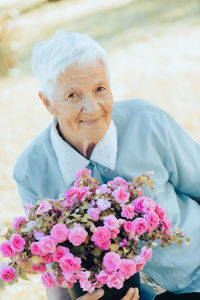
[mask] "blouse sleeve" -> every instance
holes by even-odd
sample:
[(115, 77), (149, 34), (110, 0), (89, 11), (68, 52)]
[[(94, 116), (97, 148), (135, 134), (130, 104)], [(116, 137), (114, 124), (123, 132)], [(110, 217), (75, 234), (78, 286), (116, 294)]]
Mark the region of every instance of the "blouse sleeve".
[(200, 145), (170, 116), (165, 112), (163, 118), (164, 116), (163, 124), (165, 128), (166, 150), (166, 155), (165, 164), (169, 174), (169, 180), (173, 185), (176, 191), (187, 194), (190, 197), (199, 201), (200, 195)]
[(29, 184), (28, 180), (22, 180), (17, 173), (15, 169), (13, 173), (13, 178), (15, 179), (17, 186), (18, 190), (23, 206), (23, 207), (30, 202), (32, 202), (34, 205), (38, 200), (39, 199), (37, 195), (31, 187), (30, 182)]

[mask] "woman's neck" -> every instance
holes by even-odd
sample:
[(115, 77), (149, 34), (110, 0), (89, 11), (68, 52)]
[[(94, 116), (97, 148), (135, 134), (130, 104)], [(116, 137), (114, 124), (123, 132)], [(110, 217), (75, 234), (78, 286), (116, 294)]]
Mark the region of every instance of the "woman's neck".
[(69, 139), (65, 137), (60, 129), (60, 127), (58, 123), (57, 125), (57, 129), (58, 133), (62, 138), (64, 140), (77, 151), (87, 159), (89, 160), (94, 149), (97, 143), (98, 142), (93, 142), (85, 140), (85, 139), (82, 141), (73, 141), (73, 144)]

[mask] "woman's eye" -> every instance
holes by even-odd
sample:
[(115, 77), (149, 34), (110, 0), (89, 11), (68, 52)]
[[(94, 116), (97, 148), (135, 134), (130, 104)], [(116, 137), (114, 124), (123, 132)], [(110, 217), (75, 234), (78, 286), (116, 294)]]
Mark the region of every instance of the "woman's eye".
[(76, 94), (74, 93), (72, 93), (68, 95), (68, 98), (74, 98)]
[(101, 93), (106, 89), (103, 87), (99, 87), (96, 89), (96, 93)]

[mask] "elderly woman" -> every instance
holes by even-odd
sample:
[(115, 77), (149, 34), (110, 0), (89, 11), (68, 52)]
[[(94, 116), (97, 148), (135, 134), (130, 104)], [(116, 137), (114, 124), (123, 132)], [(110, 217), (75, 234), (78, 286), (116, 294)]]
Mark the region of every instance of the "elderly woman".
[[(80, 33), (68, 33), (64, 31), (59, 31), (49, 40), (40, 43), (34, 48), (32, 60), (33, 71), (40, 83), (41, 89), (39, 96), (47, 109), (53, 116), (53, 120), (50, 126), (41, 133), (27, 148), (18, 159), (14, 169), (14, 175), (23, 204), (30, 202), (34, 203), (39, 199), (46, 197), (56, 197), (71, 186), (79, 169), (86, 167), (92, 170), (92, 175), (98, 179), (100, 183), (104, 183), (119, 175), (129, 181), (135, 176), (154, 170), (153, 180), (156, 184), (156, 194), (149, 194), (158, 203), (165, 207), (168, 215), (173, 224), (173, 228), (180, 227), (187, 236), (191, 238), (190, 246), (173, 246), (163, 249), (156, 247), (152, 259), (147, 263), (145, 270), (156, 282), (169, 291), (158, 297), (158, 299), (191, 298), (200, 299), (200, 206), (198, 202), (200, 195), (200, 145), (196, 142), (166, 113), (157, 107), (141, 100), (132, 100), (115, 102), (113, 108), (113, 99), (110, 82), (107, 56), (103, 48), (88, 36)], [(48, 293), (49, 300), (54, 293), (56, 299), (70, 299), (65, 290), (58, 288)], [(137, 290), (130, 289), (123, 299), (138, 299)], [(94, 294), (83, 296), (82, 299), (98, 299), (101, 295)], [(155, 295), (149, 294), (148, 299), (153, 299)]]

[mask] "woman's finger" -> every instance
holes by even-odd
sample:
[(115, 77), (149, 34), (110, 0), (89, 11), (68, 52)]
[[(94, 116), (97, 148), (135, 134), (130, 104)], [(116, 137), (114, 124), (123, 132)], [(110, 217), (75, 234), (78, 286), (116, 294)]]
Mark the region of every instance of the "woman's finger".
[(76, 299), (79, 300), (96, 300), (101, 298), (104, 294), (104, 290), (103, 289), (99, 289), (97, 290), (92, 293), (88, 293)]

